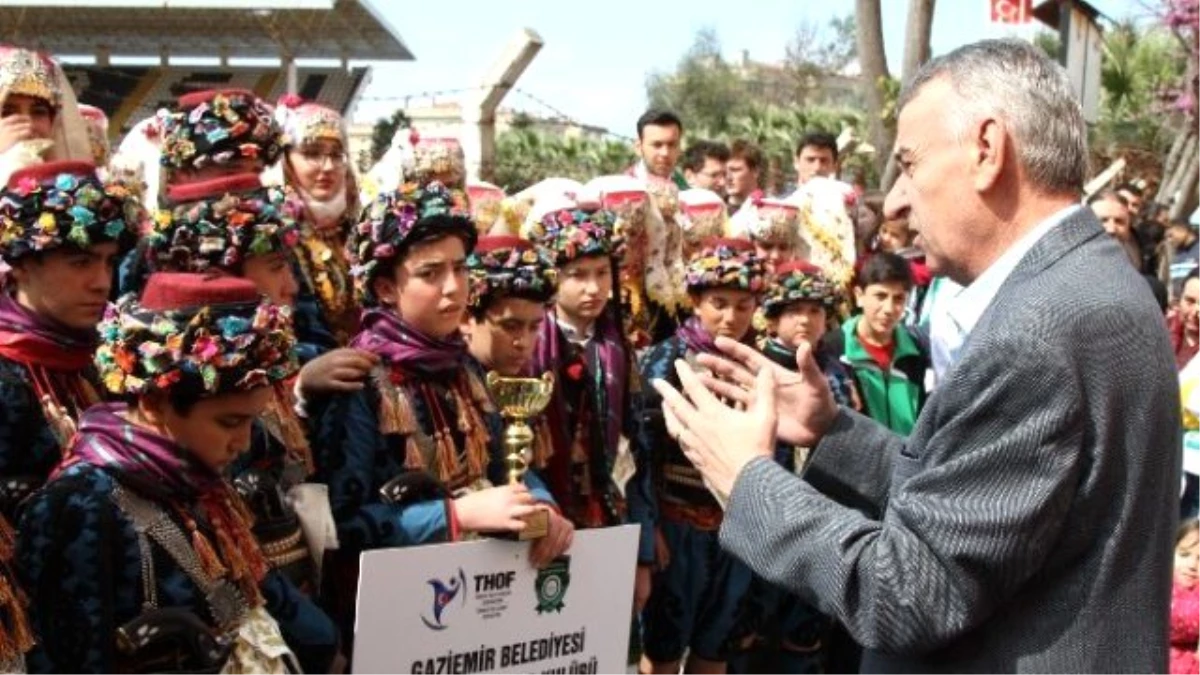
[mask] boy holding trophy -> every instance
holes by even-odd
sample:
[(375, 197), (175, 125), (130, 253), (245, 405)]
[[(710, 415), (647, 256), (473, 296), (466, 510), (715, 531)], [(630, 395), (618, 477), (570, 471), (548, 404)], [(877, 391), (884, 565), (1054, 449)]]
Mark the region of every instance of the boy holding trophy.
[(468, 299), (467, 257), (475, 246), (477, 233), (462, 197), (433, 181), (425, 185), (407, 183), (374, 199), (349, 235), (357, 291), (365, 307), (361, 331), (351, 345), (377, 355), (381, 361), (362, 390), (309, 401), (316, 432), (317, 479), (327, 484), (340, 547), (327, 574), (332, 608), (348, 636), (353, 629), (359, 553), (366, 550), (458, 540), (471, 533), (520, 532), (537, 511), (547, 512), (548, 535), (532, 547), (532, 562), (552, 561), (570, 541), (561, 531), (571, 526), (553, 509), (553, 500), (533, 473), (525, 474), (523, 483), (506, 484), (501, 419), (477, 363), (470, 356), (459, 330)]

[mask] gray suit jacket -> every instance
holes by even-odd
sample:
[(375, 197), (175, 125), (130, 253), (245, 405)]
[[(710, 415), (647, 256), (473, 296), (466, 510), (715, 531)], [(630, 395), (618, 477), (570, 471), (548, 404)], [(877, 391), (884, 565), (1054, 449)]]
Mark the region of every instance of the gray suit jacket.
[(865, 417), (844, 410), (817, 449), (802, 481), (765, 457), (749, 463), (735, 483), (721, 533), (721, 544), (763, 576), (838, 618), (865, 649), (863, 671), (1116, 672), (1165, 672), (1174, 530), (1177, 518), (1181, 444), (1177, 376), (1163, 320), (1147, 286), (1089, 211), (1080, 210), (1041, 239), (1014, 270), (963, 346), (961, 358), (929, 401), (907, 441)]

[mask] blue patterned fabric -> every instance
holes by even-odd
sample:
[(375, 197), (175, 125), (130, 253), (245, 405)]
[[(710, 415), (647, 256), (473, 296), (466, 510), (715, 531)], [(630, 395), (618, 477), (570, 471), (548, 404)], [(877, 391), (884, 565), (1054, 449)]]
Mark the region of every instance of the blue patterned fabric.
[[(687, 522), (661, 516), (664, 506), (720, 510), (717, 501), (699, 482), (699, 475), (666, 429), (661, 398), (654, 389), (647, 389), (645, 399), (645, 418), (640, 445), (652, 454), (645, 466), (651, 471), (652, 504), (640, 510), (654, 517), (641, 519), (644, 536), (653, 539), (655, 526), (661, 531), (671, 555), (668, 566), (653, 576), (651, 594), (643, 615), (646, 654), (654, 662), (667, 662), (682, 658), (685, 649), (703, 659), (723, 661), (729, 657), (738, 607), (750, 584), (752, 575), (742, 564), (720, 548), (717, 529), (705, 530)], [(678, 388), (680, 383), (674, 365), (676, 359), (688, 359), (694, 355), (679, 336), (673, 336), (652, 347), (643, 357), (641, 365), (643, 380), (648, 383), (660, 378)], [(694, 474), (696, 483), (689, 485), (666, 478), (668, 472)]]
[[(18, 571), (30, 601), (30, 618), (38, 643), (28, 656), (29, 672), (113, 672), (117, 628), (141, 614), (144, 600), (139, 549), (132, 522), (110, 499), (117, 482), (109, 472), (80, 462), (55, 477), (29, 503), (19, 524)], [(279, 575), (271, 571), (261, 585), (268, 612), (276, 619), (286, 640), (307, 672), (322, 672), (329, 667), (338, 646), (337, 632), (329, 618), (313, 603)], [(206, 622), (212, 622), (207, 605), (193, 582), (159, 546), (152, 545), (159, 608), (176, 607), (190, 610)]]
[[(43, 482), (60, 459), (61, 450), (35, 394), (26, 369), (22, 365), (0, 357), (0, 477), (35, 475), (40, 476)], [(7, 511), (10, 522), (16, 522), (13, 512)]]

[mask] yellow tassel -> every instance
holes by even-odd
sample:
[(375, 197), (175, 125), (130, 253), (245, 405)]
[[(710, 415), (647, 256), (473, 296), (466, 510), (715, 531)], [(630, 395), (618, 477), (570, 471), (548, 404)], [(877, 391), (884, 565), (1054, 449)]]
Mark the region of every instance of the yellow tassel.
[(449, 430), (439, 429), (434, 433), (434, 441), (436, 449), (436, 466), (438, 474), (438, 478), (444, 482), (452, 482), (457, 478), (461, 468), (456, 448)]
[(417, 430), (417, 423), (416, 418), (409, 395), (403, 387), (392, 384), (389, 373), (385, 368), (375, 372), (375, 378), (380, 397), (379, 422), (381, 432), (386, 435), (391, 434), (410, 435)]
[(218, 557), (205, 536), (195, 528), (195, 523), (189, 523), (192, 533), (192, 544), (203, 569), (210, 578), (218, 579), (227, 574), (227, 570)]
[[(483, 476), (486, 461), (489, 455), (489, 447), (490, 435), (477, 403), (463, 395), (461, 383), (451, 386), (451, 392), (459, 413), (459, 428), (464, 437), (468, 469), (472, 479)], [(474, 385), (478, 380), (468, 375), (468, 387), (472, 394), (476, 393)], [(480, 384), (480, 391), (486, 392)]]
[(302, 463), (306, 471), (306, 476), (311, 476), (315, 471), (315, 466), (305, 430), (299, 421), (292, 406), (294, 402), (290, 391), (283, 384), (277, 384), (275, 388), (275, 395), (267, 412), (276, 418), (287, 453)]
[(484, 384), (473, 371), (468, 370), (466, 376), (472, 399), (476, 402), (483, 411), (489, 413), (497, 411), (495, 405), (490, 393)]
[(406, 436), (405, 445), (405, 468), (409, 470), (423, 470), (426, 468), (424, 458), (417, 439), (417, 431)]
[(550, 459), (554, 453), (553, 440), (550, 430), (548, 419), (544, 415), (537, 418), (533, 425), (534, 435), (533, 466), (539, 469), (543, 469), (547, 466)]

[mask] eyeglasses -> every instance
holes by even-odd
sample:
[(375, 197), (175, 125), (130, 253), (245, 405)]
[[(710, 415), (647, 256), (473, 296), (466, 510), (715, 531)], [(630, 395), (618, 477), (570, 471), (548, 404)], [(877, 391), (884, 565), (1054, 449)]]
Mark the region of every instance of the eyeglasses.
[(333, 167), (338, 167), (344, 165), (347, 159), (345, 153), (339, 152), (323, 152), (315, 150), (301, 150), (300, 154), (306, 162), (315, 166), (323, 165), (327, 159)]

